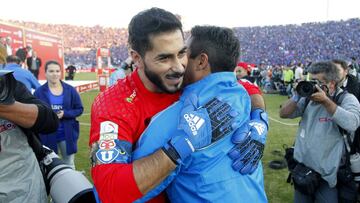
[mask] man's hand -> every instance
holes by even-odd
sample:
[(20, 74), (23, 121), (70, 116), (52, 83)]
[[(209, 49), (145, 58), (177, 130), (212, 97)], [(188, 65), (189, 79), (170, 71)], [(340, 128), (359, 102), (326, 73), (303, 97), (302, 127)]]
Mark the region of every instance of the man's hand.
[(177, 135), (170, 140), (167, 145), (163, 147), (164, 152), (176, 163), (179, 164), (194, 151), (205, 147), (218, 140), (237, 128), (237, 124), (234, 118), (239, 114), (226, 103), (220, 98), (215, 98), (211, 100), (203, 107), (197, 107), (198, 99), (196, 95), (191, 95), (184, 101), (184, 106), (180, 114), (180, 120), (178, 128), (183, 130), (184, 134), (180, 135)]
[(317, 92), (313, 93), (310, 98), (312, 101), (316, 102), (321, 103), (321, 104), (326, 102), (330, 100), (331, 99), (327, 96), (326, 92), (317, 85), (314, 86), (317, 88)]
[(268, 130), (268, 121), (267, 114), (264, 110), (260, 109), (256, 109), (251, 112), (251, 119), (248, 124), (236, 130), (232, 138), (232, 140), (236, 145), (228, 154), (233, 161), (233, 169), (240, 172), (242, 174), (250, 174), (255, 171), (263, 155), (264, 147)]
[(316, 84), (317, 92), (313, 93), (310, 98), (312, 101), (317, 102), (325, 107), (328, 112), (331, 116), (332, 115), (335, 113), (337, 107), (336, 103), (334, 103), (324, 90), (317, 85)]
[(56, 112), (58, 119), (62, 119), (64, 115), (64, 111), (63, 110), (59, 110), (61, 111)]

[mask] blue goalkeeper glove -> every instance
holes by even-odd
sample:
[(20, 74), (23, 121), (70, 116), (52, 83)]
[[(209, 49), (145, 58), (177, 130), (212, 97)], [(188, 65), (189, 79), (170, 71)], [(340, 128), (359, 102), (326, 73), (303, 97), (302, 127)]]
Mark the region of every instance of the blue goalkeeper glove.
[(185, 99), (183, 108), (180, 114), (180, 120), (178, 128), (182, 130), (184, 134), (174, 136), (162, 149), (170, 157), (174, 163), (179, 164), (194, 151), (208, 146), (226, 135), (238, 127), (235, 118), (238, 114), (235, 110), (231, 108), (229, 104), (223, 102), (221, 98), (215, 98), (211, 100), (203, 107), (198, 107), (198, 97), (193, 94)]
[(268, 130), (268, 120), (267, 113), (261, 109), (257, 109), (251, 112), (251, 119), (247, 126), (238, 129), (233, 135), (232, 140), (236, 145), (229, 153), (230, 158), (233, 159), (233, 164), (232, 166), (235, 171), (238, 171), (242, 174), (249, 174), (253, 173), (256, 169), (263, 155), (264, 147)]

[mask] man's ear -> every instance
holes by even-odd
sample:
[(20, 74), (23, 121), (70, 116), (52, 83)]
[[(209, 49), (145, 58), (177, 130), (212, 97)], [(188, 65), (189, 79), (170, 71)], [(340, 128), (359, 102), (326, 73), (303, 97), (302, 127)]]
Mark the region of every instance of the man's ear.
[(129, 52), (133, 62), (135, 65), (135, 66), (139, 68), (140, 67), (142, 67), (141, 62), (142, 64), (142, 58), (140, 54), (136, 51), (132, 49), (130, 49)]
[(202, 53), (197, 57), (198, 59), (198, 64), (197, 69), (199, 70), (203, 70), (209, 68), (208, 57), (208, 55), (204, 53)]

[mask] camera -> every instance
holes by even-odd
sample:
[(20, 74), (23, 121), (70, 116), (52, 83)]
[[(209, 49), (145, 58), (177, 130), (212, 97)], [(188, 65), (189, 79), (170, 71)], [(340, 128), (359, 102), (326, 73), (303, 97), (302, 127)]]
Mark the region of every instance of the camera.
[(257, 68), (253, 68), (251, 71), (250, 76), (253, 77), (259, 77), (261, 73), (261, 71)]
[(16, 81), (13, 75), (12, 74), (13, 71), (5, 70), (0, 70), (0, 104), (11, 104), (15, 102), (14, 95), (14, 88), (11, 88), (16, 86)]
[(84, 202), (89, 203), (96, 202), (95, 197), (93, 191), (93, 186), (82, 173), (74, 170), (69, 166), (64, 163), (57, 155), (54, 151), (44, 146), (42, 150), (46, 155), (40, 162), (40, 167), (45, 176), (45, 180), (47, 188), (50, 188), (50, 195), (54, 203), (82, 203)]
[(318, 84), (319, 86), (319, 82), (315, 80), (310, 80), (312, 81), (303, 81), (299, 82), (297, 86), (296, 87), (296, 92), (300, 95), (298, 96), (305, 97), (310, 97), (313, 93), (317, 92), (317, 89), (315, 85)]
[(351, 163), (350, 167), (354, 177), (354, 179), (356, 182), (360, 182), (360, 155), (359, 153), (355, 153), (355, 154), (350, 155), (350, 163)]

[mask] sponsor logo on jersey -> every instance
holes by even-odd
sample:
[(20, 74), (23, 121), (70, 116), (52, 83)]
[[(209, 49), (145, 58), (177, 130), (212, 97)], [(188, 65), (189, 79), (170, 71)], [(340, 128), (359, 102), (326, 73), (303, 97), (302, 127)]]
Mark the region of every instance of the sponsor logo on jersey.
[(100, 134), (100, 136), (99, 141), (106, 140), (114, 140), (118, 138), (118, 135), (113, 133), (102, 133), (104, 134)]
[(103, 121), (105, 122), (101, 122), (100, 127), (100, 134), (107, 134), (111, 133), (116, 134), (118, 133), (118, 125), (113, 122), (109, 121)]
[(133, 90), (132, 94), (128, 97), (124, 99), (129, 103), (132, 103), (133, 99), (134, 100), (136, 96), (136, 92), (137, 91)]
[(205, 122), (204, 119), (203, 119), (198, 116), (191, 114), (184, 114), (184, 117), (188, 124), (192, 132), (192, 133), (194, 136), (197, 135), (198, 131), (204, 123)]
[(10, 122), (6, 122), (0, 125), (0, 133), (6, 131), (6, 130), (10, 130), (16, 128), (16, 125)]
[(263, 135), (263, 133), (264, 133), (266, 129), (266, 125), (261, 123), (254, 122), (250, 122), (249, 125), (255, 128), (257, 132), (259, 135)]
[(112, 149), (116, 147), (116, 144), (114, 140), (102, 140), (104, 141), (100, 141), (99, 146), (100, 149), (108, 150)]
[(334, 120), (332, 118), (322, 117), (323, 118), (319, 118), (319, 122), (331, 122)]

